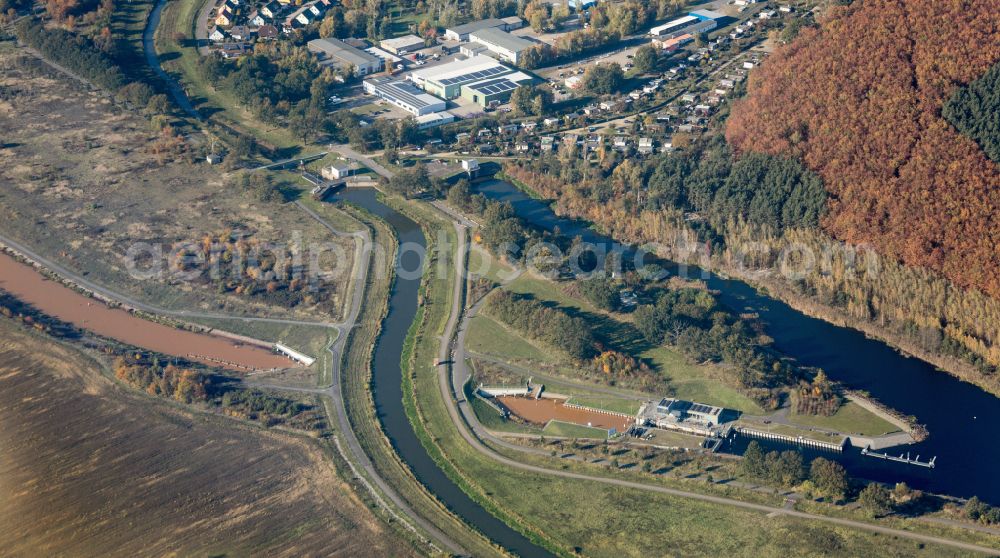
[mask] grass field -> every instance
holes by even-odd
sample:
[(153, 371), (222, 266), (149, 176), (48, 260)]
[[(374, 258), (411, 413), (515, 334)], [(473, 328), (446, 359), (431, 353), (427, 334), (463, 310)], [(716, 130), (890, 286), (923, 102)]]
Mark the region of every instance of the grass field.
[(608, 431), (603, 429), (574, 424), (555, 420), (551, 420), (543, 429), (543, 433), (547, 435), (574, 438), (606, 439), (608, 436)]
[(478, 244), (471, 244), (468, 257), (468, 269), (470, 274), (473, 278), (478, 277), (484, 277), (495, 283), (500, 284), (504, 282), (512, 276), (514, 269), (510, 266), (493, 257), (488, 251)]
[(715, 371), (711, 370), (711, 365), (693, 365), (677, 352), (669, 347), (658, 347), (644, 352), (640, 356), (655, 364), (657, 370), (667, 378), (676, 397), (723, 407), (753, 414), (761, 414), (765, 412), (753, 400), (741, 394), (737, 390), (710, 376)]
[(560, 362), (552, 351), (545, 351), (530, 343), (490, 317), (480, 314), (471, 320), (467, 337), (467, 349), (475, 353), (501, 356), (506, 359), (519, 360), (529, 360), (553, 364)]
[[(188, 161), (186, 154), (161, 160), (150, 152), (158, 136), (144, 119), (116, 108), (105, 99), (85, 91), (77, 83), (52, 73), (47, 67), (14, 63), (25, 56), (0, 44), (0, 62), (6, 69), (0, 83), (14, 85), (12, 98), (0, 102), (0, 132), (6, 140), (0, 154), (9, 164), (0, 167), (0, 181), (9, 186), (0, 193), (0, 231), (78, 274), (135, 299), (161, 307), (208, 312), (337, 320), (346, 298), (344, 288), (349, 277), (354, 240), (335, 237), (296, 206), (274, 202), (258, 202), (227, 182), (227, 176), (217, 167)], [(331, 242), (342, 250), (342, 257), (328, 251), (323, 257), (324, 269), (344, 269), (343, 273), (325, 283), (313, 305), (306, 303), (294, 308), (259, 295), (251, 297), (220, 291), (205, 272), (191, 280), (179, 278), (166, 263), (174, 247), (227, 233), (247, 233), (257, 240), (303, 247)], [(137, 247), (142, 255), (147, 250), (160, 250), (159, 271), (141, 279), (130, 273), (128, 253)]]
[[(247, 110), (241, 107), (233, 95), (225, 89), (217, 89), (202, 79), (197, 70), (197, 62), (200, 55), (194, 41), (194, 24), (198, 11), (206, 0), (176, 0), (168, 4), (161, 16), (161, 22), (156, 34), (156, 50), (160, 54), (162, 67), (182, 84), (188, 96), (199, 112), (278, 148), (297, 148), (302, 142), (284, 128), (261, 123)], [(180, 44), (175, 38), (175, 33), (186, 38)]]
[(165, 555), (355, 555), (368, 553), (414, 555), (414, 549), (378, 520), (338, 476), (326, 446), (294, 435), (253, 427), (232, 419), (190, 411), (117, 385), (102, 374), (102, 364), (76, 349), (0, 319), (0, 435), (4, 504), (0, 509), (0, 540), (10, 555), (64, 555), (123, 556), (144, 554)]
[[(868, 552), (876, 544), (882, 556), (914, 556), (961, 555), (950, 550), (787, 517), (768, 517), (759, 513), (580, 480), (570, 480), (532, 474), (502, 466), (474, 450), (462, 440), (450, 418), (438, 386), (439, 368), (434, 366), (440, 334), (447, 318), (449, 279), (428, 278), (428, 313), (414, 350), (412, 385), (404, 384), (404, 395), (414, 404), (414, 424), (424, 443), (449, 474), (485, 505), (510, 520), (516, 521), (540, 540), (548, 540), (561, 555), (575, 553), (598, 557), (663, 555), (684, 555), (727, 554), (738, 556), (752, 548), (755, 556), (801, 555), (808, 549), (816, 555), (853, 556)], [(538, 457), (537, 461), (551, 466), (577, 468), (555, 459)], [(740, 525), (753, 525), (754, 529), (733, 529)], [(517, 459), (537, 460), (519, 454)]]
[(810, 415), (788, 414), (789, 421), (802, 426), (832, 429), (847, 433), (859, 434), (866, 436), (876, 436), (899, 431), (898, 427), (852, 402), (847, 402), (833, 415), (829, 417), (823, 417)]
[(567, 402), (593, 408), (622, 413), (631, 415), (637, 413), (642, 403), (634, 399), (619, 398), (594, 394), (595, 395), (575, 395)]

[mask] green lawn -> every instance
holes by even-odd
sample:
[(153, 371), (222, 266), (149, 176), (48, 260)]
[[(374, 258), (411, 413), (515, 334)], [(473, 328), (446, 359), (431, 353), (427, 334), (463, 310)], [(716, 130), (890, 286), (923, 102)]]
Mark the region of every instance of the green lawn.
[(478, 397), (470, 395), (467, 398), (477, 417), (484, 427), (491, 430), (501, 432), (536, 434), (541, 433), (541, 428), (504, 419), (498, 411), (482, 400)]
[(707, 376), (709, 369), (705, 366), (691, 364), (680, 354), (668, 347), (658, 347), (641, 353), (640, 357), (653, 363), (657, 370), (666, 376), (676, 397), (689, 400), (723, 407), (751, 414), (763, 414), (765, 411), (749, 398), (741, 394), (734, 388)]
[(548, 435), (572, 438), (606, 439), (608, 435), (607, 430), (554, 420), (552, 420), (543, 428), (543, 433)]
[[(203, 115), (210, 114), (212, 118), (252, 135), (257, 139), (278, 148), (301, 145), (301, 141), (283, 128), (261, 123), (248, 111), (240, 107), (235, 97), (224, 88), (216, 89), (202, 79), (197, 70), (197, 63), (200, 56), (194, 41), (195, 18), (203, 2), (212, 0), (175, 0), (167, 5), (162, 15), (156, 38), (156, 48), (161, 57), (161, 63), (164, 69), (180, 81), (194, 104)], [(185, 37), (183, 43), (178, 44), (175, 34)]]
[(587, 312), (597, 312), (597, 310), (586, 301), (571, 297), (564, 293), (560, 287), (560, 283), (535, 276), (529, 273), (525, 273), (508, 285), (507, 289), (514, 293), (531, 295), (540, 300), (554, 302), (561, 306)]
[(480, 314), (473, 318), (470, 324), (466, 343), (467, 349), (473, 352), (495, 356), (507, 360), (531, 360), (546, 363), (556, 363), (560, 360), (555, 357), (551, 351), (544, 351), (533, 345), (488, 316)]
[(495, 258), (487, 251), (479, 245), (471, 245), (469, 253), (468, 265), (469, 273), (474, 277), (484, 277), (498, 284), (502, 284), (506, 280), (514, 273), (514, 269), (510, 266), (502, 262)]
[(789, 414), (789, 420), (796, 424), (808, 427), (816, 427), (836, 430), (848, 434), (858, 434), (866, 436), (875, 436), (900, 431), (898, 427), (852, 402), (847, 402), (832, 416), (828, 417), (808, 415)]
[(633, 399), (621, 398), (596, 394), (589, 395), (574, 395), (568, 402), (592, 408), (633, 415), (637, 413), (642, 403)]

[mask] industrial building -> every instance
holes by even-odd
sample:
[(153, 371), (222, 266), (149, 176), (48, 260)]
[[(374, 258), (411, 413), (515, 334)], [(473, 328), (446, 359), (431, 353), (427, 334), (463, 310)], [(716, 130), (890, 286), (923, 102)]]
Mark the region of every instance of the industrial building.
[(499, 28), (504, 31), (508, 30), (508, 23), (501, 19), (492, 18), (471, 22), (446, 29), (444, 36), (445, 40), (460, 41), (468, 41), (470, 33), (488, 28)]
[(426, 114), (415, 118), (418, 129), (426, 129), (454, 122), (456, 119), (455, 115), (447, 111), (442, 111), (436, 113)]
[(670, 429), (703, 430), (710, 431), (721, 424), (724, 412), (723, 408), (679, 399), (663, 398), (657, 403), (652, 402), (648, 403), (641, 408), (636, 420), (638, 425)]
[(696, 10), (687, 15), (668, 22), (660, 26), (654, 27), (650, 30), (650, 35), (661, 40), (669, 39), (686, 34), (694, 35), (714, 29), (717, 25), (717, 20), (723, 16), (721, 14), (707, 10)]
[(654, 38), (652, 41), (653, 46), (668, 52), (671, 52), (694, 40), (694, 38), (689, 32), (681, 35), (670, 38)]
[(424, 39), (415, 35), (412, 34), (390, 39), (385, 39), (380, 42), (381, 48), (395, 55), (401, 55), (418, 50), (423, 49), (425, 45)]
[(309, 50), (317, 55), (321, 66), (332, 66), (341, 70), (352, 68), (354, 76), (365, 76), (380, 71), (383, 66), (383, 59), (372, 54), (351, 46), (337, 39), (331, 38), (322, 38), (309, 41), (307, 46)]
[(510, 68), (487, 56), (477, 56), (462, 60), (459, 60), (445, 64), (417, 71), (410, 74), (409, 78), (422, 87), (429, 93), (445, 99), (453, 99), (460, 96), (462, 86), (502, 76), (513, 72)]
[(446, 107), (446, 102), (421, 90), (411, 83), (387, 76), (365, 79), (363, 86), (366, 93), (374, 95), (403, 109), (418, 117), (425, 115), (443, 111)]
[(461, 97), (485, 108), (493, 104), (500, 104), (508, 102), (515, 88), (532, 81), (532, 77), (522, 72), (513, 73), (461, 86)]
[(495, 54), (502, 60), (514, 64), (518, 64), (522, 53), (533, 46), (532, 42), (520, 37), (512, 35), (498, 28), (491, 27), (482, 29), (469, 33), (469, 41), (481, 44)]

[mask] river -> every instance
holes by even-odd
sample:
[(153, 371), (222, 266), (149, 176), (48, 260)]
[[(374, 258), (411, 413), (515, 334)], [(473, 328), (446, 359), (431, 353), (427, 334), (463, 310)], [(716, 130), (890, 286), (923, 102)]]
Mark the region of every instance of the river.
[[(488, 512), (461, 490), (436, 464), (417, 437), (403, 406), (401, 358), (405, 339), (417, 313), (420, 278), (413, 278), (413, 272), (423, 268), (423, 254), (412, 249), (396, 254), (396, 269), (410, 273), (398, 274), (393, 284), (389, 302), (389, 309), (376, 345), (372, 367), (372, 388), (376, 411), (385, 431), (398, 455), (406, 462), (417, 478), (451, 510), (501, 546), (521, 556), (550, 556), (550, 554)], [(412, 220), (380, 202), (374, 189), (360, 188), (338, 193), (333, 199), (346, 201), (361, 207), (386, 221), (396, 233), (400, 245), (426, 247), (426, 241), (420, 226)]]
[(274, 352), (264, 344), (254, 344), (238, 341), (228, 337), (179, 329), (144, 319), (122, 309), (109, 307), (99, 300), (88, 297), (44, 276), (35, 269), (4, 253), (0, 253), (0, 288), (40, 312), (105, 337), (115, 339), (127, 344), (164, 354), (198, 361), (213, 366), (218, 366), (245, 373), (248, 369), (265, 370), (299, 367), (294, 362)]
[[(759, 314), (778, 350), (796, 359), (803, 365), (820, 367), (832, 378), (853, 389), (866, 391), (883, 403), (907, 415), (913, 415), (929, 429), (930, 437), (922, 443), (883, 450), (891, 454), (908, 452), (925, 460), (937, 455), (936, 466), (933, 470), (861, 456), (858, 448), (849, 449), (842, 454), (812, 450), (803, 450), (807, 457), (819, 455), (841, 461), (853, 476), (888, 482), (904, 481), (912, 486), (934, 492), (966, 497), (975, 495), (994, 504), (1000, 504), (1000, 478), (996, 473), (1000, 459), (1000, 446), (991, 442), (997, 436), (993, 429), (1000, 425), (1000, 399), (971, 384), (963, 382), (921, 360), (903, 355), (883, 342), (867, 338), (861, 332), (833, 325), (795, 310), (784, 303), (759, 293), (747, 283), (690, 268), (688, 272), (692, 278), (706, 277), (708, 288), (718, 291), (721, 302), (732, 309)], [(606, 245), (617, 244), (578, 221), (557, 216), (546, 202), (534, 199), (507, 182), (492, 180), (477, 185), (477, 190), (490, 199), (510, 202), (518, 216), (527, 223), (551, 231), (557, 227), (562, 235), (582, 237), (584, 241)], [(738, 440), (729, 451), (741, 452), (747, 440)], [(765, 447), (779, 449), (788, 448), (785, 444), (765, 443)]]

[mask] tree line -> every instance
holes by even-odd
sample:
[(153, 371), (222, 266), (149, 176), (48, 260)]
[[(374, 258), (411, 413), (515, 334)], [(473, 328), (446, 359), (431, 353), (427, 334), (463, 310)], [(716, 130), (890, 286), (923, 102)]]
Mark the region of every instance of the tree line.
[[(879, 483), (860, 484), (851, 480), (842, 464), (820, 457), (812, 460), (807, 466), (800, 452), (792, 450), (764, 452), (758, 441), (751, 441), (744, 452), (740, 467), (742, 474), (780, 488), (793, 488), (804, 493), (811, 498), (820, 498), (839, 505), (853, 499), (868, 517), (880, 517), (896, 511), (904, 511), (917, 505), (925, 498), (923, 493), (910, 487), (905, 483), (898, 483), (892, 490)], [(985, 509), (977, 503), (974, 510)]]
[[(625, 158), (617, 152), (602, 146), (584, 160), (570, 145), (557, 154), (505, 165), (506, 174), (552, 201), (556, 213), (596, 223), (613, 238), (635, 244), (656, 243), (676, 261), (706, 263), (739, 273), (757, 269), (775, 270), (784, 254), (803, 249), (818, 257), (813, 266), (799, 268), (798, 276), (788, 280), (777, 274), (761, 277), (778, 297), (796, 299), (814, 313), (887, 335), (893, 342), (999, 394), (1000, 378), (995, 372), (1000, 362), (1000, 301), (980, 291), (963, 288), (938, 275), (877, 255), (872, 246), (857, 247), (832, 240), (820, 227), (826, 219), (827, 195), (816, 186), (815, 174), (783, 156), (749, 155), (738, 159), (722, 139), (712, 134), (680, 151), (649, 163)], [(761, 186), (744, 180), (761, 177)]]

